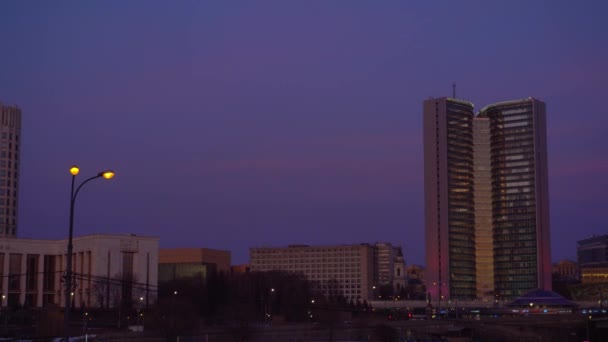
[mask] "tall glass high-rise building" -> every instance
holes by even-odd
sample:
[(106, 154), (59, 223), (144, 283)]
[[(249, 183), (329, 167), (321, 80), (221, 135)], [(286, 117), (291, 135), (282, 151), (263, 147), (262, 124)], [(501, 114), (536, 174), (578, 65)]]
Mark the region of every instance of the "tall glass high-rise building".
[(547, 154), (545, 106), (541, 101), (531, 98), (494, 104), (484, 108), (474, 117), (472, 103), (450, 98), (440, 98), (424, 101), (425, 205), (427, 272), (427, 288), (436, 299), (511, 298), (535, 288), (551, 290), (550, 240), (549, 234)]
[(463, 101), (450, 98), (442, 98), (424, 101), (424, 148), (425, 170), (425, 212), (426, 230), (427, 290), (438, 300), (451, 297), (472, 299), (476, 297), (475, 278), (475, 233), (473, 189), (474, 181), (473, 138), (473, 104)]
[(19, 177), (19, 162), (21, 119), (21, 109), (15, 106), (5, 106), (0, 103), (0, 237), (15, 237), (17, 232), (18, 181)]

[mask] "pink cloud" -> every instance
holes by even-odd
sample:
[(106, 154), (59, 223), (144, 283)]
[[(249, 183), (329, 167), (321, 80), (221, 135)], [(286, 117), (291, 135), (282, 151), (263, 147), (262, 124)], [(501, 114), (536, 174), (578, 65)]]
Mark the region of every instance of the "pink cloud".
[(335, 146), (358, 147), (408, 147), (422, 145), (422, 137), (420, 133), (412, 134), (404, 134), (402, 135), (376, 135), (354, 136), (340, 136), (319, 138), (308, 140), (298, 142), (306, 145)]
[(557, 167), (554, 165), (550, 172), (553, 177), (562, 178), (577, 176), (577, 177), (599, 175), (605, 176), (608, 172), (608, 158), (596, 158), (587, 159), (577, 158), (565, 160), (565, 159), (559, 161)]

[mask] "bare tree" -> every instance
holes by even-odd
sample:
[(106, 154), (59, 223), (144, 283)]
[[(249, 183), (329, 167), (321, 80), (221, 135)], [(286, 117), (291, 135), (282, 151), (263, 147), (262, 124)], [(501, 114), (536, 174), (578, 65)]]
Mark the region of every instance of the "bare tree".
[(92, 291), (96, 301), (96, 305), (101, 308), (105, 308), (107, 306), (106, 303), (107, 298), (109, 294), (108, 295), (109, 286), (109, 282), (103, 281), (96, 281), (92, 287)]

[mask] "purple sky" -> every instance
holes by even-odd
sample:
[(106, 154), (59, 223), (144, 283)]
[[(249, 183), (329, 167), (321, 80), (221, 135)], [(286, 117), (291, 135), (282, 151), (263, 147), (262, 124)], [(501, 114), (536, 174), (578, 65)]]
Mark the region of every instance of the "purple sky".
[(422, 100), (451, 94), (451, 82), (457, 82), (457, 96), (475, 103), (478, 109), (493, 102), (533, 96), (547, 102), (553, 260), (576, 257), (576, 240), (608, 232), (605, 219), (608, 200), (608, 110), (604, 100), (608, 94), (608, 2), (535, 1), (445, 1), (441, 2), (377, 1), (0, 1), (0, 102), (19, 105), (23, 111), (19, 237), (59, 239), (67, 237), (70, 176), (67, 169), (75, 162), (82, 167), (82, 179), (110, 166), (118, 173), (112, 182), (97, 181), (84, 188), (77, 202), (75, 234), (128, 233), (158, 236), (162, 247), (205, 247), (231, 250), (234, 263), (248, 262), (248, 247), (297, 243), (326, 244), (387, 241), (404, 246), (407, 263), (424, 263), (423, 234)]

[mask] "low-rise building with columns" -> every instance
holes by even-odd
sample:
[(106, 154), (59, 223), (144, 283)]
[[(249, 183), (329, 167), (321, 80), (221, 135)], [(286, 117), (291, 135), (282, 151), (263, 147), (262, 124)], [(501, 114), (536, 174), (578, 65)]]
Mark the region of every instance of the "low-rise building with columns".
[[(157, 296), (159, 238), (155, 237), (147, 237), (132, 235), (89, 235), (73, 238), (73, 288), (71, 292), (73, 307), (112, 307), (137, 302), (141, 305), (153, 304)], [(0, 289), (2, 306), (61, 307), (65, 305), (65, 284), (67, 240), (46, 240), (11, 238), (0, 238)]]

